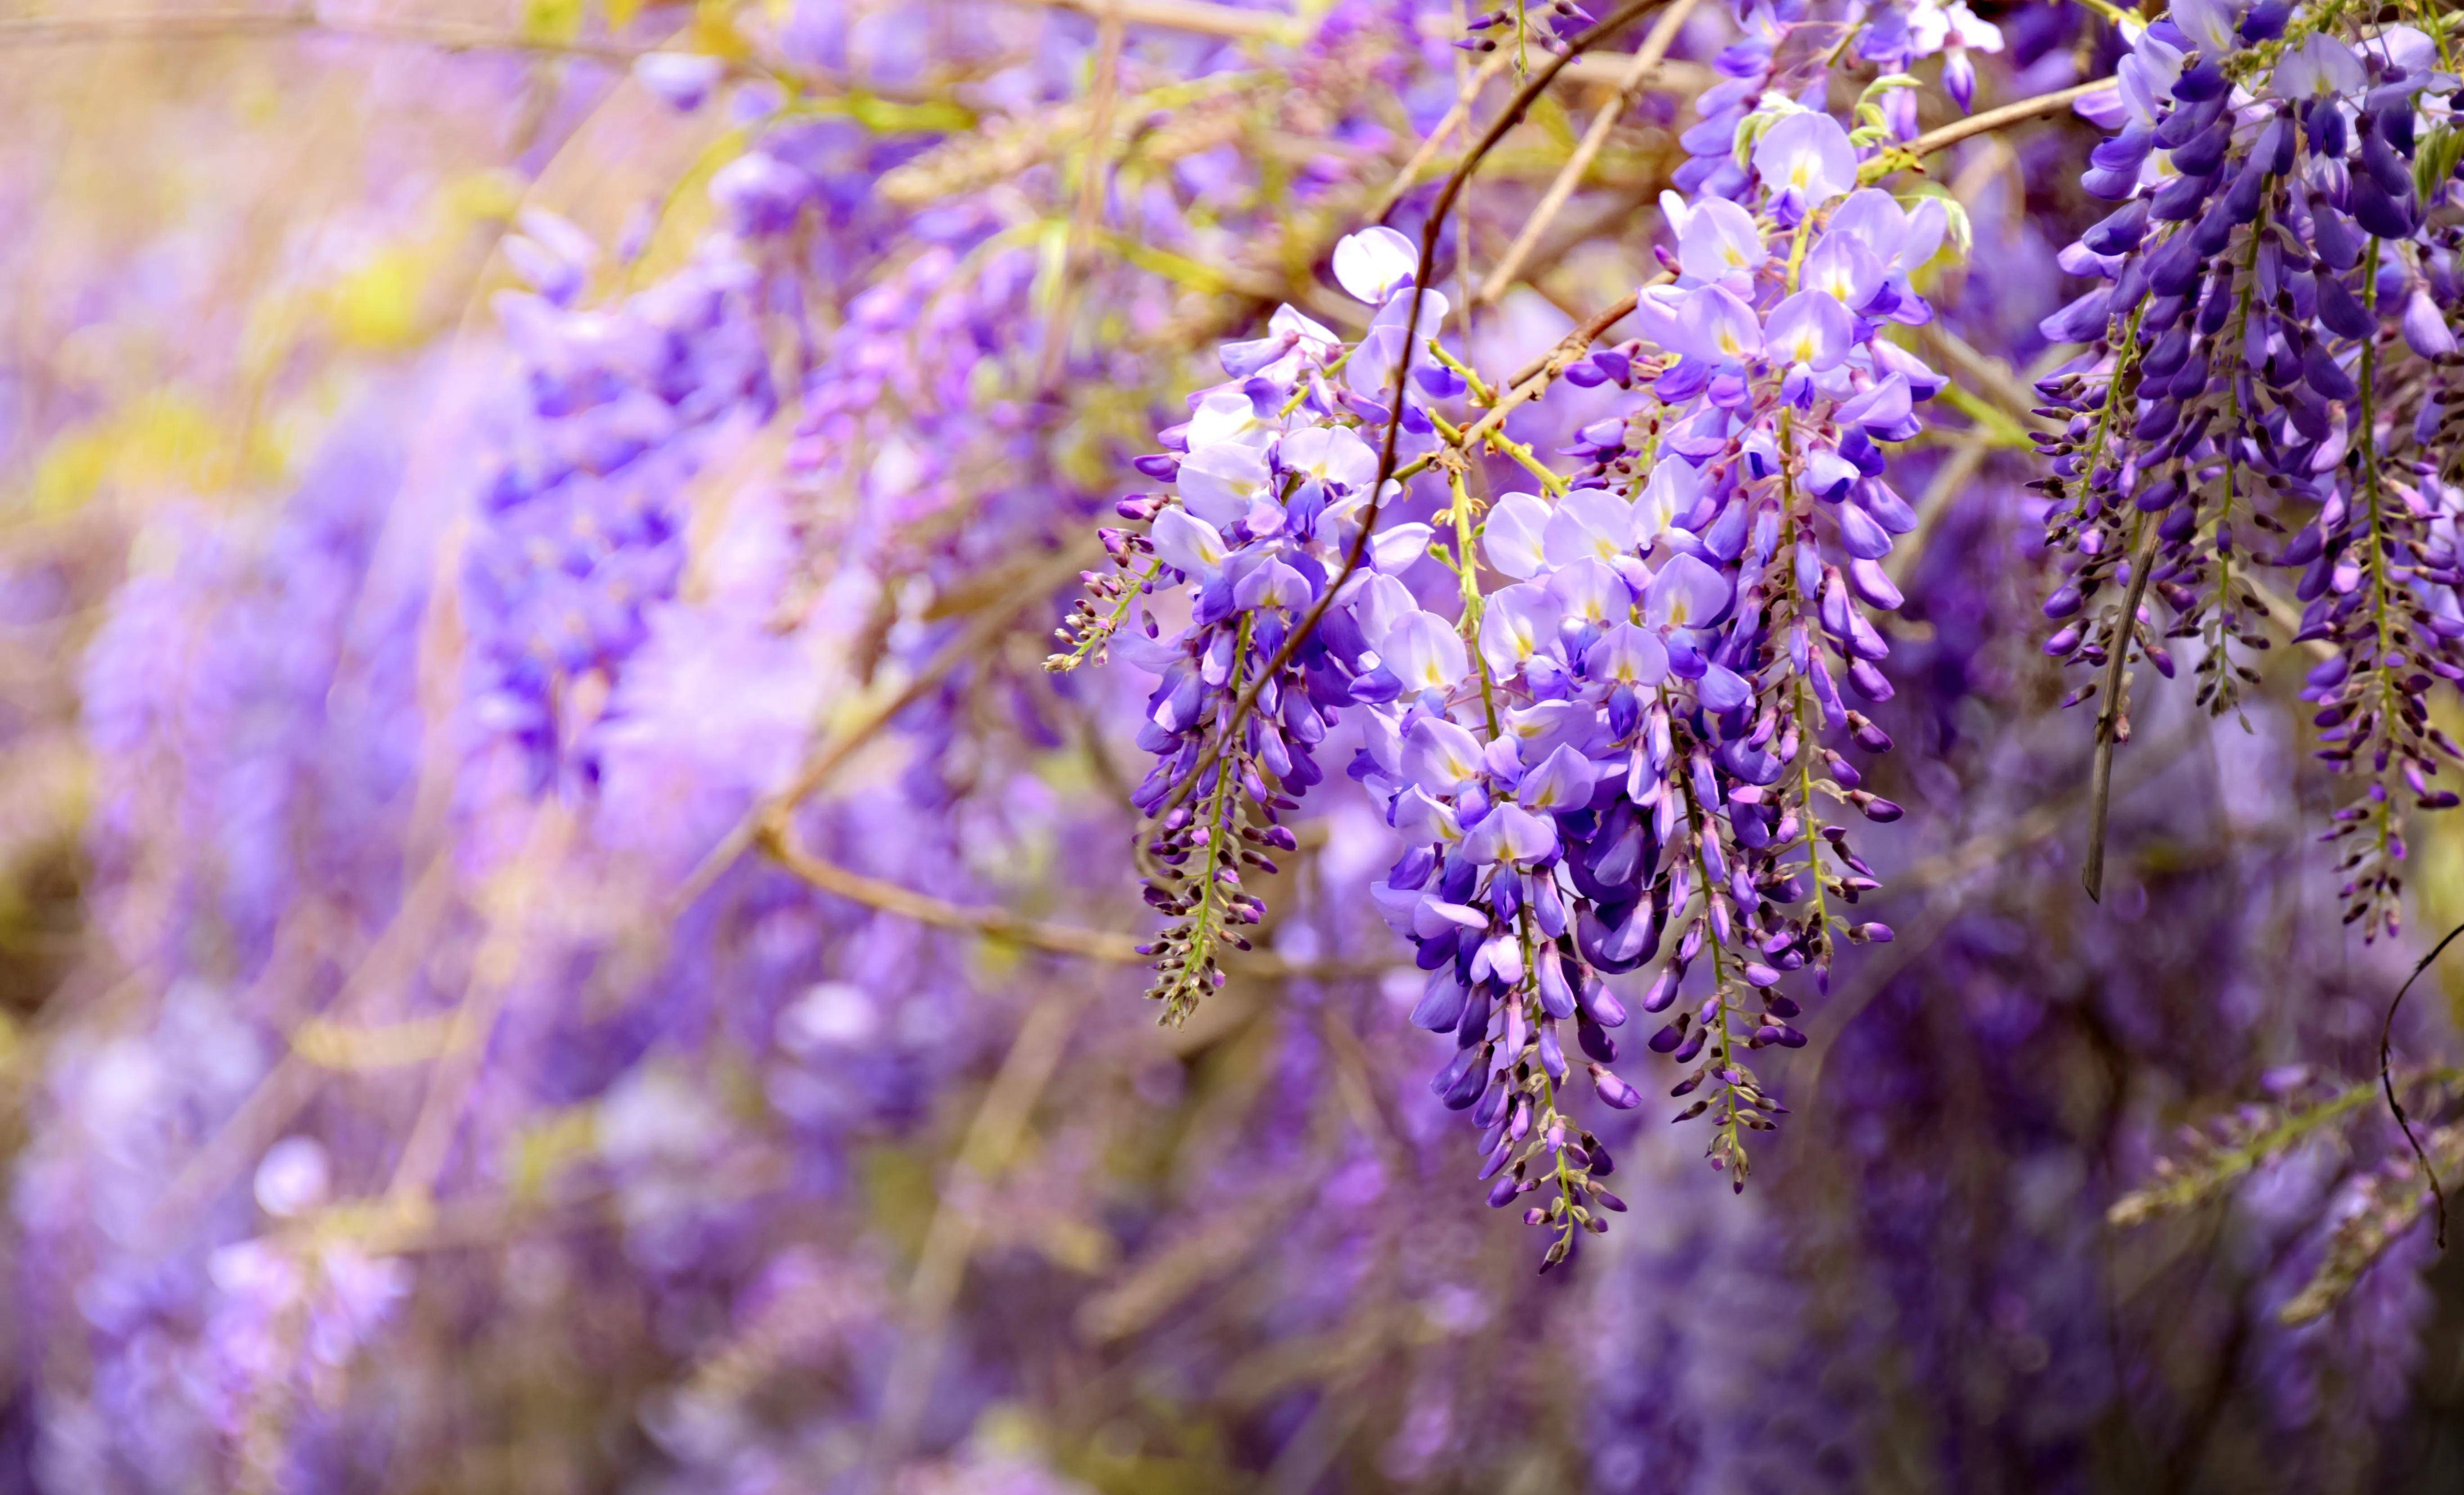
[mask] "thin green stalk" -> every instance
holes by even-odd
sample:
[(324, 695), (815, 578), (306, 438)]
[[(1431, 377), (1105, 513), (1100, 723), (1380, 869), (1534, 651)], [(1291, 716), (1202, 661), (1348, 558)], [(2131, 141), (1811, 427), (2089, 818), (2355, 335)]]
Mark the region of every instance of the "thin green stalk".
[[(2389, 747), (2389, 769), (2393, 768), (2395, 703), (2392, 671), (2387, 666), (2390, 648), (2389, 584), (2385, 524), (2385, 500), (2375, 436), (2375, 331), (2364, 340), (2359, 364), (2361, 464), (2367, 488), (2368, 540), (2367, 562), (2374, 639), (2372, 665), (2376, 702), (2376, 731)], [(2376, 853), (2383, 861), (2389, 853), (2394, 814), (2394, 794), (2382, 793), (2373, 806)], [(2381, 255), (2381, 240), (2370, 239), (2363, 261), (2364, 303), (2375, 325), (2377, 271)], [(2384, 784), (2387, 770), (2378, 774)]]
[[(1210, 837), (1204, 850), (1204, 871), (1198, 906), (1192, 913), (1185, 957), (1172, 987), (1163, 995), (1165, 1022), (1178, 1021), (1204, 993), (1192, 989), (1203, 982), (1207, 955), (1220, 932), (1216, 926), (1220, 911), (1220, 865), (1238, 866), (1237, 838), (1230, 836), (1226, 825), (1230, 792), (1238, 773), (1229, 745), (1217, 761), (1218, 781), (1208, 803), (1205, 823)], [(1237, 636), (1233, 669), (1225, 686), (1227, 700), (1237, 699), (1241, 683), (1241, 664), (1246, 659), (1254, 614), (1243, 614)]]

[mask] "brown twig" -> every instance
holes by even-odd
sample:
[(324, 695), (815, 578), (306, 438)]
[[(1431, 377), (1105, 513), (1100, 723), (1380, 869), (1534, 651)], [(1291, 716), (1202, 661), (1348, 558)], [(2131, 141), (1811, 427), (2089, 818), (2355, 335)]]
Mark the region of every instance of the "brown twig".
[(998, 908), (964, 906), (909, 889), (895, 883), (855, 873), (810, 854), (798, 843), (790, 827), (772, 823), (759, 833), (762, 846), (782, 867), (817, 888), (929, 926), (976, 933), (1018, 946), (1118, 964), (1134, 964), (1143, 960), (1134, 938), (1122, 934), (1031, 920)]
[[(1573, 86), (1612, 87), (1619, 85), (1624, 74), (1624, 64), (1613, 54), (1593, 54), (1573, 58), (1559, 76), (1558, 82)], [(1704, 64), (1678, 59), (1663, 59), (1654, 73), (1655, 81), (1685, 97), (1697, 96), (1721, 81), (1723, 76)]]
[(1514, 410), (1544, 392), (1565, 369), (1587, 353), (1590, 346), (1635, 310), (1639, 298), (1631, 292), (1569, 333), (1543, 357), (1517, 373), (1501, 398), (1476, 422), (1463, 430), (1461, 445), (1467, 450), (1499, 429)]
[(2130, 654), (2137, 641), (2138, 614), (2153, 566), (2156, 531), (2143, 520), (2144, 535), (2131, 560), (2132, 576), (2120, 610), (2098, 712), (2088, 813), (2088, 837), (2082, 875), (2083, 887), (2092, 901), (2101, 902), (2107, 836), (2110, 782), (2114, 751), (2128, 727), (2123, 703)]
[(1915, 505), (1917, 524), (1915, 530), (1894, 547), (1884, 565), (1885, 573), (1894, 583), (1903, 586), (1928, 550), (1936, 530), (1957, 494), (1971, 484), (1981, 471), (1994, 441), (1991, 427), (1980, 426), (1963, 435), (1935, 473)]
[(1904, 146), (1909, 154), (1921, 158), (1940, 151), (1969, 139), (2013, 124), (2057, 112), (2089, 95), (2118, 86), (2118, 78), (2104, 78), (2028, 99), (1973, 115), (1920, 136)]
[(1442, 147), (1443, 142), (1463, 123), (1479, 94), (1510, 64), (1510, 54), (1503, 51), (1492, 54), (1459, 85), (1457, 97), (1378, 198), (1370, 215), (1381, 221), (1405, 192), (1418, 183), (1419, 173)]
[(1111, 14), (1131, 24), (1239, 39), (1253, 39), (1293, 46), (1307, 40), (1314, 27), (1301, 17), (1272, 11), (1242, 9), (1198, 0), (1019, 0), (1023, 3), (1081, 12), (1101, 18)]
[(1661, 64), (1697, 0), (1672, 0), (1620, 76), (1614, 96), (1600, 106), (1574, 150), (1549, 188), (1533, 212), (1473, 298), (1475, 304), (1493, 304), (1514, 281), (1527, 258), (1571, 198), (1616, 126), (1647, 83), (1659, 73)]
[(1980, 350), (1938, 321), (1925, 325), (1919, 337), (1993, 399), (2024, 430), (2031, 421), (2040, 420), (2033, 412), (2042, 402), (2035, 397), (2009, 364)]
[[(1076, 926), (1037, 921), (998, 907), (959, 904), (844, 868), (804, 849), (788, 826), (771, 823), (758, 833), (761, 845), (783, 868), (818, 889), (930, 926), (972, 933), (1016, 946), (1112, 964), (1143, 964), (1135, 936)], [(1244, 975), (1271, 978), (1338, 979), (1375, 975), (1396, 968), (1399, 959), (1351, 961), (1287, 961), (1270, 954), (1244, 951), (1226, 960), (1227, 967)]]
[[(1592, 317), (1568, 335), (1547, 354), (1526, 366), (1507, 382), (1510, 395), (1537, 379), (1553, 378), (1554, 372), (1560, 372), (1615, 324), (1633, 313), (1639, 304), (1639, 294), (1631, 292)], [(1650, 283), (1659, 284), (1672, 278), (1664, 273)]]
[(2451, 944), (2464, 934), (2464, 925), (2459, 925), (2449, 932), (2418, 962), (2389, 1004), (2382, 1028), (2379, 1078), (2389, 1112), (2399, 1125), (2428, 1182), (2435, 1207), (2435, 1242), (2443, 1252), (2447, 1238), (2447, 1211), (2443, 1190), (2428, 1153), (2398, 1099), (2391, 1078), (2391, 1029), (2398, 1011), (2410, 987)]
[(978, 656), (988, 644), (1007, 631), (1017, 614), (1047, 597), (1098, 559), (1087, 550), (1075, 548), (1030, 571), (1017, 589), (978, 614), (963, 631), (929, 658), (897, 694), (831, 736), (809, 754), (789, 783), (758, 803), (717, 842), (671, 895), (667, 907), (671, 915), (693, 903), (759, 839), (765, 824), (782, 820), (828, 781), (852, 755), (959, 665)]

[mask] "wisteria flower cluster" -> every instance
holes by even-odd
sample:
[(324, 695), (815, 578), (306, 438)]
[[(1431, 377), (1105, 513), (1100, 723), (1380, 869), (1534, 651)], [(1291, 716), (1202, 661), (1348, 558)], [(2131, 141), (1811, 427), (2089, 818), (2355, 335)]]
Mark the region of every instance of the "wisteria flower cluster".
[[(2440, 440), (2454, 336), (2456, 226), (2432, 221), (2456, 169), (2449, 100), (2459, 85), (2431, 37), (2404, 24), (2372, 30), (2356, 49), (2337, 10), (2199, 3), (2145, 31), (2120, 66), (2121, 86), (2103, 112), (2116, 132), (2095, 150), (2083, 188), (2121, 206), (2063, 253), (2066, 267), (2105, 280), (2045, 323), (2048, 337), (2093, 346), (2042, 385), (2064, 429), (2040, 440), (2053, 458), (2051, 541), (2075, 556), (2071, 578), (2044, 606), (2061, 625), (2045, 648), (2101, 671), (2073, 699), (2101, 696), (2101, 733), (2127, 737), (2124, 670), (2134, 657), (2171, 676), (2167, 638), (2198, 638), (2199, 703), (2229, 711), (2256, 674), (2234, 656), (2266, 649), (2257, 566), (2299, 569), (2289, 589), (2301, 609), (2295, 640), (2327, 645), (2307, 684), (2323, 755), (2355, 785), (2329, 836), (2343, 847), (2344, 916), (2368, 938), (2397, 928), (2406, 847), (2397, 796), (2432, 810), (2457, 801), (2432, 781), (2457, 748), (2430, 720), (2427, 694), (2437, 680), (2464, 681), (2464, 620), (2453, 586), (2453, 462)], [(2146, 612), (2152, 594), (2171, 621)]]
[(2441, 929), (2464, 915), (2453, 695), (2463, 677), (2463, 20), (2428, 0), (2082, 1), (795, 0), (229, 9), (168, 5), (0, 21), (0, 194), (20, 313), (0, 361), (0, 450), (19, 502), (0, 549), (0, 1137), (10, 1168), (0, 1486), (80, 1495), (473, 1490), (977, 1495), (1240, 1489), (2367, 1491), (2445, 1487), (2463, 1298), (2441, 1260), (2464, 1159), (2464, 1097)]
[(535, 214), (508, 250), (536, 286), (532, 294), (507, 293), (497, 303), (521, 360), (505, 455), (483, 498), (484, 526), (472, 545), (469, 591), (490, 686), (482, 710), (485, 728), (517, 745), (534, 788), (569, 773), (586, 784), (600, 772), (595, 741), (616, 677), (648, 637), (649, 609), (673, 593), (684, 563), (682, 497), (705, 464), (769, 416), (776, 403), (769, 351), (753, 312), (759, 275), (731, 243), (713, 244), (700, 263), (611, 308), (577, 304), (598, 254), (571, 225)]
[[(1570, 1063), (1565, 1024), (1603, 1103), (1629, 1109), (1640, 1095), (1613, 1069), (1627, 1008), (1601, 978), (1658, 964), (1639, 1010), (1676, 1013), (1646, 1045), (1692, 1071), (1673, 1091), (1715, 1127), (1709, 1156), (1743, 1187), (1750, 1133), (1786, 1109), (1760, 1085), (1744, 1055), (1806, 1042), (1783, 973), (1829, 970), (1839, 941), (1889, 940), (1888, 926), (1837, 912), (1879, 885), (1826, 805), (1896, 820), (1841, 750), (1881, 751), (1890, 738), (1848, 700), (1888, 701), (1887, 644), (1869, 614), (1903, 600), (1882, 563), (1919, 519), (1885, 479), (1885, 448), (1913, 438), (1942, 377), (1882, 334), (1932, 317), (1909, 278), (1943, 249), (1950, 217), (1938, 197), (1907, 204), (1866, 185), (1849, 131), (1825, 114), (1785, 108), (1750, 119), (1751, 201), (1665, 199), (1671, 277), (1638, 293), (1635, 337), (1562, 369), (1571, 384), (1617, 390), (1621, 413), (1584, 426), (1561, 473), (1497, 431), (1502, 397), (1431, 336), (1450, 309), (1401, 234), (1371, 228), (1337, 244), (1332, 273), (1375, 312), (1367, 335), (1349, 345), (1287, 305), (1265, 339), (1223, 348), (1226, 383), (1191, 395), (1191, 416), (1142, 467), (1176, 489), (1121, 502), (1143, 533), (1106, 532), (1119, 565), (1063, 667), (1126, 636), (1161, 675), (1139, 744), (1161, 759), (1134, 799), (1161, 821), (1148, 853), (1165, 866), (1149, 898), (1177, 922), (1156, 946), (1167, 1021), (1183, 1017), (1261, 911), (1241, 879), (1291, 838), (1276, 820), (1324, 775), (1310, 751), (1353, 707), (1366, 741), (1350, 771), (1376, 796), (1406, 850), (1373, 893), (1431, 980), (1413, 1020), (1459, 1041), (1430, 1087), (1479, 1124), (1493, 1205), (1555, 1183), (1527, 1217), (1558, 1227), (1551, 1263), (1622, 1201), (1596, 1184), (1609, 1157), (1558, 1108)], [(1468, 453), (1484, 440), (1516, 459), (1545, 491), (1474, 499)], [(1425, 554), (1456, 579), (1446, 611), (1425, 609), (1406, 579)], [(1163, 637), (1155, 600), (1172, 582), (1190, 590), (1189, 626)], [(1442, 481), (1445, 499), (1430, 521), (1381, 521)], [(1381, 436), (1403, 461), (1373, 502)]]

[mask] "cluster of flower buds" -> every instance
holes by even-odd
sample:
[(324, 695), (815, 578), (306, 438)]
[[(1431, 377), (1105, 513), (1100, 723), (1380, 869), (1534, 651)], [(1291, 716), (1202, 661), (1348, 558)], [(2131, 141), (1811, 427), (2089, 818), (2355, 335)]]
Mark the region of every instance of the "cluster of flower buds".
[[(1555, 1231), (1547, 1265), (1623, 1205), (1600, 1185), (1609, 1154), (1561, 1108), (1577, 1067), (1608, 1106), (1633, 1108), (1640, 1094), (1613, 1069), (1628, 1008), (1603, 979), (1657, 966), (1638, 1005), (1666, 1018), (1646, 1046), (1690, 1069), (1672, 1093), (1714, 1127), (1708, 1155), (1743, 1188), (1747, 1136), (1785, 1112), (1749, 1067), (1750, 1050), (1804, 1043), (1782, 975), (1810, 966), (1824, 980), (1838, 942), (1890, 937), (1837, 911), (1879, 885), (1822, 803), (1895, 819), (1840, 749), (1884, 750), (1890, 740), (1848, 700), (1886, 701), (1885, 641), (1868, 614), (1902, 602), (1883, 562), (1917, 517), (1883, 479), (1885, 444), (1909, 440), (1943, 378), (1884, 335), (1931, 317), (1910, 278), (1942, 249), (1954, 221), (1943, 201), (1862, 188), (1850, 133), (1830, 116), (1786, 107), (1752, 122), (1749, 202), (1665, 197), (1669, 272), (1639, 293), (1636, 340), (1595, 349), (1564, 370), (1569, 384), (1612, 392), (1622, 413), (1582, 428), (1563, 473), (1502, 433), (1501, 396), (1433, 337), (1445, 298), (1421, 289), (1418, 335), (1406, 338), (1418, 256), (1390, 229), (1353, 234), (1333, 257), (1345, 289), (1379, 308), (1362, 342), (1349, 347), (1287, 307), (1263, 340), (1223, 350), (1232, 382), (1193, 396), (1193, 417), (1139, 466), (1177, 489), (1120, 505), (1144, 532), (1105, 531), (1120, 573), (1081, 612), (1061, 669), (1114, 646), (1161, 675), (1142, 744), (1160, 758), (1136, 798), (1162, 825), (1149, 851), (1183, 872), (1149, 894), (1178, 921), (1157, 948), (1170, 1015), (1213, 981), (1213, 944), (1256, 911), (1239, 866), (1318, 771), (1306, 755), (1342, 706), (1354, 706), (1365, 743), (1350, 771), (1376, 795), (1404, 850), (1372, 895), (1431, 977), (1413, 1020), (1457, 1044), (1431, 1088), (1479, 1125), (1493, 1205), (1554, 1187), (1526, 1216)], [(1514, 460), (1543, 490), (1475, 499), (1481, 450)], [(1423, 559), (1454, 574), (1456, 597), (1435, 612), (1402, 574)], [(1167, 586), (1190, 592), (1191, 623), (1166, 637), (1144, 600)], [(1434, 523), (1373, 523), (1440, 479), (1445, 491)], [(1367, 504), (1391, 416), (1398, 461), (1379, 505)], [(1388, 409), (1405, 354), (1404, 409)]]
[(2095, 152), (2082, 185), (2120, 206), (2063, 254), (2065, 267), (2101, 282), (2044, 323), (2047, 337), (2090, 346), (2038, 386), (2061, 429), (2038, 439), (2052, 465), (2050, 536), (2071, 571), (2044, 607), (2058, 627), (2044, 648), (2098, 671), (2071, 699), (2098, 696), (2114, 740), (2127, 739), (2125, 669), (2134, 656), (2171, 677), (2167, 638), (2198, 638), (2199, 703), (2223, 712), (2256, 675), (2233, 652), (2266, 649), (2255, 564), (2298, 569), (2299, 641), (2324, 640), (2334, 651), (2309, 681), (2324, 756), (2363, 785), (2327, 836), (2344, 842), (2346, 917), (2370, 936), (2395, 927), (2404, 846), (2395, 795), (2436, 809), (2458, 797), (2430, 782), (2455, 749), (2429, 721), (2425, 695), (2435, 679), (2464, 680), (2453, 517), (2463, 498), (2434, 454), (2456, 346), (2455, 229), (2431, 222), (2431, 208), (2451, 199), (2457, 149), (2448, 103), (2458, 85), (2431, 37), (2405, 26), (2374, 30), (2357, 47), (2334, 33), (2335, 8), (2294, 16), (2283, 4), (2190, 0), (2139, 36), (2100, 113), (2114, 133)]
[(1495, 53), (1502, 45), (1512, 48), (1535, 48), (1551, 55), (1566, 52), (1570, 39), (1593, 24), (1596, 18), (1572, 0), (1546, 0), (1543, 4), (1528, 5), (1519, 0), (1516, 4), (1481, 13), (1464, 22), (1467, 35), (1453, 42), (1456, 48), (1476, 54)]
[(1675, 190), (1683, 194), (1743, 198), (1749, 192), (1753, 179), (1748, 163), (1737, 158), (1740, 129), (1762, 109), (1766, 99), (1801, 95), (1808, 107), (1818, 107), (1829, 87), (1828, 70), (1804, 64), (1783, 69), (1779, 53), (1802, 22), (1779, 18), (1766, 6), (1756, 6), (1740, 20), (1744, 34), (1714, 56), (1712, 67), (1724, 78), (1695, 100), (1699, 119), (1679, 139), (1689, 159), (1676, 170), (1672, 179)]
[(2108, 1222), (2123, 1229), (2215, 1202), (2245, 1183), (2255, 1171), (2277, 1163), (2299, 1147), (2376, 1102), (2377, 1080), (2338, 1086), (2320, 1078), (2307, 1066), (2284, 1066), (2261, 1077), (2265, 1100), (2247, 1103), (2195, 1126), (2187, 1124), (2178, 1128), (2167, 1153), (2156, 1159), (2146, 1183), (2117, 1200), (2108, 1211)]
[[(2353, 1297), (2371, 1269), (2392, 1255), (2409, 1237), (2418, 1239), (2417, 1229), (2431, 1212), (2433, 1195), (2424, 1181), (2421, 1164), (2409, 1154), (2390, 1152), (2375, 1167), (2346, 1181), (2331, 1212), (2336, 1221), (2327, 1234), (2319, 1264), (2302, 1286), (2277, 1308), (2278, 1322), (2296, 1328), (2324, 1317)], [(2464, 1126), (2449, 1125), (2432, 1129), (2421, 1142), (2432, 1171), (2449, 1177), (2464, 1157)]]

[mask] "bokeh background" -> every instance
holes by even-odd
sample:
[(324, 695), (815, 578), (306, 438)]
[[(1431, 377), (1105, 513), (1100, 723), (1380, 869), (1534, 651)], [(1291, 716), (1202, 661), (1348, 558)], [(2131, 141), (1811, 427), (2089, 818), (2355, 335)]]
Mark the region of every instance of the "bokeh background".
[[(1141, 1004), (1128, 766), (1149, 680), (1125, 661), (1059, 681), (1039, 666), (1132, 457), (1280, 301), (1334, 319), (1331, 246), (1385, 208), (1416, 230), (1434, 170), (1404, 167), (1476, 72), (1452, 8), (1417, 0), (1138, 9), (957, 0), (370, 0), (293, 6), (0, 5), (0, 1488), (50, 1491), (686, 1492), (2431, 1491), (2464, 1487), (2464, 1270), (2441, 1256), (2404, 1144), (2374, 1099), (2382, 1014), (2426, 942), (2349, 939), (2314, 833), (2329, 801), (2286, 707), (2304, 663), (2285, 649), (2239, 721), (2160, 693), (2123, 756), (2105, 903), (2078, 891), (2088, 730), (2045, 659), (2023, 383), (2065, 283), (2053, 256), (2100, 212), (2073, 185), (2094, 129), (2060, 114), (1967, 143), (1935, 167), (1973, 223), (1970, 268), (1942, 272), (1932, 349), (1967, 391), (1902, 483), (1927, 522), (1903, 570), (1881, 787), (1911, 811), (1873, 843), (1898, 941), (1853, 953), (1770, 1079), (1794, 1112), (1738, 1197), (1655, 1108), (1603, 1119), (1634, 1212), (1561, 1273), (1469, 1184), (1473, 1150), (1422, 1083), (1441, 1054), (1403, 1020), (1420, 983), (1365, 898), (1391, 835), (1338, 775), (1304, 818), (1255, 958), (1183, 1029)], [(1482, 368), (1512, 368), (1649, 267), (1660, 191), (1705, 145), (1693, 105), (1750, 24), (1704, 2), (1522, 273), (1462, 329)], [(1617, 76), (1578, 67), (1484, 169), (1446, 254), (1465, 292), (1502, 257)], [(2103, 75), (2114, 43), (2082, 7), (1983, 6), (2008, 45), (1978, 58), (1980, 107)], [(2451, 985), (2429, 976), (2394, 1030), (2400, 1076), (2453, 1177)], [(2455, 834), (2417, 831), (2415, 929), (2464, 919)], [(1590, 416), (1574, 390), (1517, 416), (1526, 439), (1562, 443)], [(2400, 1227), (2337, 1272), (2340, 1223), (2393, 1199)], [(1770, 68), (1802, 81), (1845, 33), (1796, 32)], [(2165, 1159), (2190, 1180), (2166, 1207), (2109, 1216)]]

